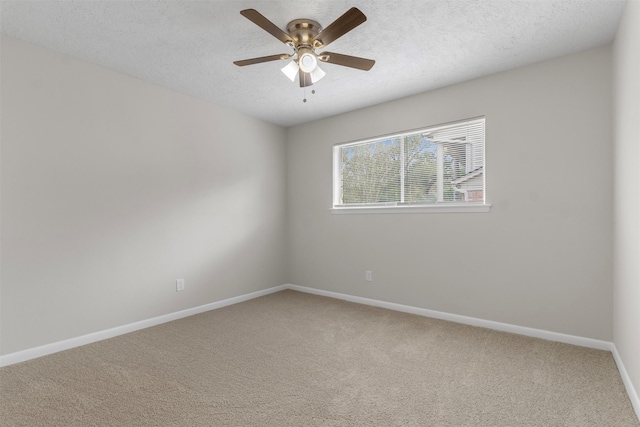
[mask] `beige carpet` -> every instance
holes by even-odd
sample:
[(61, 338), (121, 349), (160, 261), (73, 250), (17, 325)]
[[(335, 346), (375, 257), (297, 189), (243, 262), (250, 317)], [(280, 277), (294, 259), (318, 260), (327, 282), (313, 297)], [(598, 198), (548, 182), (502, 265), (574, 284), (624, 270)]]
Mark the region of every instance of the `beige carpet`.
[(430, 319), (292, 291), (286, 291), (16, 365), (0, 369), (0, 425), (5, 426), (472, 426), (639, 426), (610, 353)]

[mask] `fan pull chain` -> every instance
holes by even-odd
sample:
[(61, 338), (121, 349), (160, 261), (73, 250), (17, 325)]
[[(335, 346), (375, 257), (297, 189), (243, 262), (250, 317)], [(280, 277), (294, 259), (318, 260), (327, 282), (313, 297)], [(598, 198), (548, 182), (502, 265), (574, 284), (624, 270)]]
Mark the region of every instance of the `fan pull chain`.
[[(306, 86), (304, 89), (304, 95), (303, 102), (305, 103), (307, 102), (306, 93)], [(314, 88), (311, 92), (312, 95), (316, 93), (315, 89)]]

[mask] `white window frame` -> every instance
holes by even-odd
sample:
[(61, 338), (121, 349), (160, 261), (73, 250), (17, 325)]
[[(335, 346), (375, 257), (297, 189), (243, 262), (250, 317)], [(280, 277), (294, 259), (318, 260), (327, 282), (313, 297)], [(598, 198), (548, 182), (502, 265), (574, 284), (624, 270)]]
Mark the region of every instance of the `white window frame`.
[[(401, 138), (402, 143), (400, 145), (401, 155), (404, 159), (404, 137), (420, 133), (431, 133), (457, 125), (485, 120), (484, 116), (467, 119), (394, 134), (390, 134), (368, 139), (336, 144), (333, 147), (333, 167), (332, 204), (331, 213), (337, 214), (396, 213), (441, 213), (470, 212), (489, 212), (491, 205), (487, 203), (486, 182), (486, 169), (483, 145), (482, 173), (484, 197), (483, 202), (443, 202), (443, 192), (444, 182), (442, 178), (442, 141), (436, 143), (438, 168), (437, 183), (437, 203), (416, 204), (390, 203), (383, 204), (379, 203), (368, 205), (340, 205), (341, 185), (341, 148), (350, 146), (371, 143), (387, 139)], [(400, 183), (401, 201), (404, 193), (404, 162), (400, 162)], [(466, 163), (467, 172), (471, 172), (471, 163)], [(467, 145), (466, 151), (471, 150), (471, 146)]]

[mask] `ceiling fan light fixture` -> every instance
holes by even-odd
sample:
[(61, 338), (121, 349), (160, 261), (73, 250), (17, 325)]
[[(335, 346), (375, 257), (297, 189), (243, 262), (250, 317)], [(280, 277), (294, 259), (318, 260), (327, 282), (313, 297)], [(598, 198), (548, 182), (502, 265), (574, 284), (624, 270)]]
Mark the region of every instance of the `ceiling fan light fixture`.
[(316, 83), (317, 82), (325, 76), (327, 74), (318, 66), (316, 66), (314, 70), (310, 73), (312, 83)]
[(280, 70), (293, 82), (295, 79), (297, 75), (298, 71), (298, 64), (294, 61), (292, 61)]
[(317, 59), (315, 55), (311, 49), (298, 49), (298, 63), (300, 70), (306, 73), (310, 73), (316, 69), (317, 65)]

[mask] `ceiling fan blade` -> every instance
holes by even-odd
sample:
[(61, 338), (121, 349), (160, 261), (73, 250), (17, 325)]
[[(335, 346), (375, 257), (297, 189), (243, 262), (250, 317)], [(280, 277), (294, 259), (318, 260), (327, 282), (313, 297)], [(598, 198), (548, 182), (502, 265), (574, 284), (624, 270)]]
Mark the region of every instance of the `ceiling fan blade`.
[(330, 52), (322, 52), (318, 57), (319, 60), (325, 62), (334, 64), (358, 69), (367, 71), (371, 69), (376, 62), (373, 60), (347, 55)]
[(329, 44), (366, 21), (366, 17), (360, 10), (355, 7), (354, 6), (324, 29), (314, 38), (314, 48), (320, 48)]
[(311, 86), (313, 83), (311, 75), (308, 73), (306, 73), (301, 70), (299, 70), (299, 77), (300, 87), (304, 87)]
[(243, 66), (272, 61), (288, 59), (292, 56), (288, 54), (277, 54), (268, 56), (249, 59), (244, 60), (234, 61), (234, 64), (238, 66)]
[(269, 33), (284, 43), (293, 45), (294, 41), (289, 35), (278, 27), (264, 16), (254, 9), (245, 9), (240, 12), (242, 15)]

